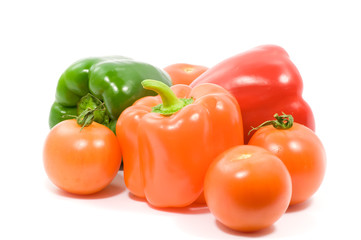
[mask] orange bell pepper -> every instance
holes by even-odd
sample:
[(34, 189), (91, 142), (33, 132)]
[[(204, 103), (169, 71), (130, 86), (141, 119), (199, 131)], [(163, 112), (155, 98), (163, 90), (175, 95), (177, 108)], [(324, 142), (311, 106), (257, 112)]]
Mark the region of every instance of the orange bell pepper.
[(203, 184), (206, 171), (215, 157), (230, 147), (243, 144), (243, 132), (241, 112), (236, 99), (227, 91), (218, 85), (207, 83), (192, 88), (186, 85), (175, 85), (170, 88), (161, 82), (153, 80), (145, 80), (141, 83), (145, 89), (156, 91), (160, 95), (145, 97), (138, 100), (130, 107), (123, 111), (117, 122), (116, 131), (121, 146), (123, 157), (125, 183), (130, 192), (139, 197), (145, 197), (150, 204), (156, 207), (182, 207), (191, 204), (203, 193)]

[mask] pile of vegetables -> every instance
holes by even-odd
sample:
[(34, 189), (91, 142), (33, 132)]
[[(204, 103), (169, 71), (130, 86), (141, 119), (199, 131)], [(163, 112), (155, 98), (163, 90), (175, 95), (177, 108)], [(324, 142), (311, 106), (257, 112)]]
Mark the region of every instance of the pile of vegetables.
[(256, 231), (270, 226), (282, 216), (289, 206), (306, 201), (319, 189), (325, 173), (326, 157), (324, 147), (314, 131), (315, 123), (311, 109), (302, 97), (302, 77), (284, 49), (277, 46), (268, 45), (255, 48), (227, 59), (211, 68), (187, 64), (174, 64), (162, 69), (121, 56), (83, 59), (71, 65), (61, 76), (57, 85), (55, 101), (50, 111), (49, 124), (51, 129), (45, 142), (44, 151), (44, 166), (49, 179), (59, 188), (74, 194), (90, 194), (100, 191), (111, 183), (123, 163), (124, 181), (127, 188), (133, 195), (146, 199), (154, 207), (185, 207), (195, 202), (206, 204), (213, 215), (228, 228), (245, 232)]

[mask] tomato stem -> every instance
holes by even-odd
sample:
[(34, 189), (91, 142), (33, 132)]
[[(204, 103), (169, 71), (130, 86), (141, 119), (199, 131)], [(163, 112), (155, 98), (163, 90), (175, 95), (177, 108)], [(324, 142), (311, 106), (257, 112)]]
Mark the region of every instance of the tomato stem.
[(77, 123), (81, 126), (81, 130), (85, 127), (89, 126), (94, 121), (105, 125), (109, 124), (109, 117), (106, 113), (106, 110), (105, 105), (101, 100), (97, 98), (93, 95), (89, 93), (83, 97), (82, 98), (78, 104), (78, 116), (76, 117)]
[(255, 131), (265, 126), (272, 125), (274, 128), (283, 130), (291, 128), (293, 125), (294, 120), (292, 115), (288, 115), (284, 113), (282, 114), (284, 115), (278, 115), (278, 113), (274, 114), (274, 116), (275, 120), (270, 120), (266, 121), (257, 127), (252, 127), (252, 128), (248, 133), (249, 136), (252, 131)]

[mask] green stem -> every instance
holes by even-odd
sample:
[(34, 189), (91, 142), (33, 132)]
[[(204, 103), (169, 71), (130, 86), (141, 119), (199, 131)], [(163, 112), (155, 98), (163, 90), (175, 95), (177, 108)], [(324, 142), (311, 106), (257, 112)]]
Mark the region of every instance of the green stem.
[(153, 107), (152, 112), (156, 112), (161, 114), (164, 115), (171, 115), (176, 112), (178, 111), (187, 105), (192, 103), (193, 99), (192, 98), (188, 99), (177, 98), (177, 97), (171, 89), (171, 88), (162, 82), (154, 80), (148, 79), (147, 80), (143, 80), (141, 83), (143, 87), (143, 88), (157, 92), (160, 96), (162, 100), (162, 104), (156, 105), (158, 106)]
[(286, 115), (284, 112), (282, 116), (281, 114), (280, 117), (277, 113), (273, 115), (276, 120), (272, 120), (266, 121), (257, 127), (256, 128), (252, 127), (252, 128), (248, 133), (249, 136), (251, 132), (259, 129), (265, 126), (272, 125), (273, 125), (274, 128), (279, 129), (283, 129), (283, 130), (291, 128), (293, 125), (294, 120), (292, 115)]
[(94, 121), (102, 124), (107, 126), (109, 122), (109, 118), (107, 114), (106, 113), (106, 109), (104, 103), (99, 99), (92, 95), (93, 94), (88, 93), (88, 94), (81, 98), (81, 99), (78, 104), (78, 110), (77, 123), (83, 128), (88, 126)]

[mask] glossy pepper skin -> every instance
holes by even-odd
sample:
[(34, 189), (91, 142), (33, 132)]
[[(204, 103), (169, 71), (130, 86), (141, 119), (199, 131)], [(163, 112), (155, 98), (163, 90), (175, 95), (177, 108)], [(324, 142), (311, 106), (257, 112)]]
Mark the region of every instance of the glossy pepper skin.
[[(150, 95), (156, 95), (153, 91), (145, 90), (141, 85), (141, 81), (148, 78), (152, 78), (163, 82), (168, 86), (172, 85), (169, 75), (162, 70), (149, 64), (132, 60), (128, 58), (119, 56), (111, 56), (107, 57), (89, 58), (79, 60), (66, 69), (59, 79), (56, 91), (55, 101), (50, 112), (49, 123), (50, 129), (58, 123), (68, 118), (72, 118), (88, 108), (95, 108), (101, 104), (105, 104), (105, 111), (97, 113), (95, 117), (95, 121), (109, 127), (115, 132), (115, 124), (121, 112), (127, 107), (131, 105), (139, 98)], [(86, 95), (92, 93), (92, 98)], [(87, 96), (84, 100), (83, 96)]]
[(223, 61), (211, 68), (190, 84), (193, 87), (205, 83), (214, 83), (223, 87), (236, 97), (241, 109), (243, 120), (245, 144), (248, 142), (253, 133), (248, 136), (248, 132), (254, 127), (258, 126), (265, 121), (276, 112), (286, 112), (293, 115), (295, 122), (302, 124), (313, 130), (315, 129), (315, 123), (313, 114), (309, 106), (302, 97), (303, 85), (301, 76), (295, 65), (291, 61), (286, 51), (282, 47), (271, 45), (264, 45), (234, 56)]
[(242, 119), (239, 106), (234, 97), (221, 87), (214, 84), (202, 84), (193, 88), (182, 84), (171, 86), (171, 92), (175, 94), (176, 98), (191, 100), (177, 111), (166, 115), (157, 112), (160, 106), (164, 105), (170, 100), (163, 96), (145, 97), (137, 101), (123, 112), (118, 119), (116, 131), (122, 150), (124, 166), (124, 175), (125, 183), (130, 192), (139, 197), (145, 197), (150, 204), (156, 207), (181, 207), (189, 205), (199, 197), (203, 190), (204, 176), (209, 165), (218, 154), (231, 147), (243, 144), (243, 136)]

